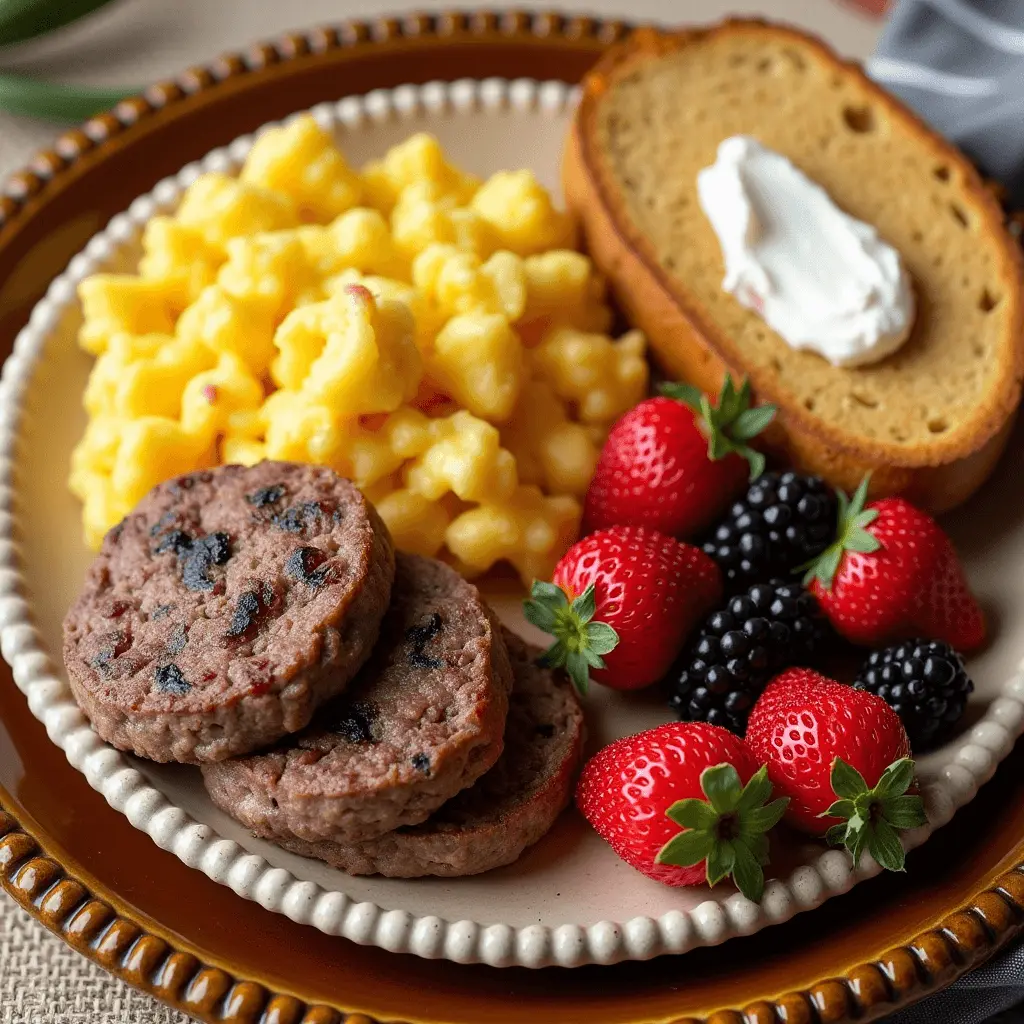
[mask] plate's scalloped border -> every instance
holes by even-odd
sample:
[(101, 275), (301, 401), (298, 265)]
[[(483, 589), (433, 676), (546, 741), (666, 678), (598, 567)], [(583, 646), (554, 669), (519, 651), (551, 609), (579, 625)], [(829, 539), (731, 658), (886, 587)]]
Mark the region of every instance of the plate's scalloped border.
[[(206, 1019), (241, 1023), (273, 1009), (281, 1022), (373, 1024), (365, 1017), (307, 1004), (201, 963), (192, 952), (177, 950), (113, 908), (68, 874), (11, 815), (0, 807), (0, 882), (33, 916), (102, 966), (170, 1003)], [(495, 34), (612, 42), (629, 31), (623, 23), (542, 13), (482, 11), (348, 23), (256, 47), (246, 56), (226, 56), (209, 68), (192, 69), (175, 82), (161, 84), (59, 138), (54, 150), (37, 155), (26, 170), (7, 179), (0, 197), (0, 244), (4, 229), (65, 168), (152, 112), (233, 76), (329, 49), (391, 42), (406, 36), (468, 37)], [(1024, 909), (1024, 862), (936, 926), (876, 960), (853, 967), (847, 975), (738, 1010), (716, 1011), (706, 1024), (768, 1024), (780, 1021), (872, 1019), (945, 983), (991, 953), (1020, 930)], [(30, 685), (29, 704), (52, 736), (91, 733), (75, 707), (55, 699), (64, 685), (52, 675), (22, 593), (11, 510), (13, 462), (6, 456), (0, 464), (0, 646), (24, 689)], [(990, 776), (1022, 727), (1024, 683), (1018, 676), (975, 729), (941, 779), (925, 787), (942, 824)], [(20, 415), (15, 403), (0, 402), (0, 451), (10, 453)], [(5, 380), (26, 376), (32, 360), (24, 331), (4, 369)], [(110, 777), (111, 760), (122, 756), (98, 743), (99, 774)], [(30, 325), (34, 331), (45, 330), (50, 315), (36, 308)], [(126, 773), (139, 774), (127, 764), (113, 773), (124, 785)], [(912, 838), (914, 846), (925, 838), (923, 831)], [(60, 287), (47, 297), (61, 299)], [(235, 846), (221, 839), (214, 847)], [(693, 1017), (678, 1024), (700, 1024)], [(948, 783), (960, 798), (946, 793)]]

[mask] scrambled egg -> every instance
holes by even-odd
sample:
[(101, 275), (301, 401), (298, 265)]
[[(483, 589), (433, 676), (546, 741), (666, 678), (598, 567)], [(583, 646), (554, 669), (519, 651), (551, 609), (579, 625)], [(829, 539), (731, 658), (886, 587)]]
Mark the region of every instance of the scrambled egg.
[(398, 548), (446, 558), (470, 576), (505, 560), (524, 577), (546, 577), (578, 531), (582, 499), (610, 424), (645, 395), (648, 379), (644, 338), (634, 331), (615, 341), (603, 285), (587, 258), (574, 250), (574, 227), (528, 170), (499, 172), (485, 182), (453, 166), (434, 137), (417, 134), (360, 170), (351, 167), (328, 134), (306, 115), (260, 135), (238, 177), (208, 173), (190, 185), (175, 215), (154, 218), (146, 227), (138, 275), (98, 274), (81, 283), (81, 347), (96, 358), (84, 400), (90, 422), (73, 455), (69, 487), (82, 500), (85, 538), (93, 548), (154, 484), (175, 475), (223, 463), (281, 459), (327, 464), (362, 487), (392, 531)]

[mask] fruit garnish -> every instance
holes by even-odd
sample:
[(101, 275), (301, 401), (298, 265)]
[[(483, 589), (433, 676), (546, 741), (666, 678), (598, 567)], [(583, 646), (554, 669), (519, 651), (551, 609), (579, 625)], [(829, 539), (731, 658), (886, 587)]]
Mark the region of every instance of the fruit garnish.
[(723, 572), (727, 588), (736, 590), (775, 578), (790, 578), (791, 574), (817, 557), (833, 542), (836, 534), (837, 497), (832, 488), (821, 479), (788, 472), (766, 472), (750, 484), (745, 495), (738, 498), (704, 543), (702, 549), (718, 563)]
[(827, 590), (831, 588), (845, 553), (849, 551), (869, 554), (882, 547), (881, 541), (867, 529), (879, 516), (878, 508), (865, 508), (870, 475), (864, 477), (851, 498), (838, 488), (836, 492), (838, 506), (836, 539), (815, 559), (806, 566), (807, 570), (803, 582), (808, 585), (815, 579)]
[(720, 460), (731, 454), (739, 455), (749, 463), (750, 479), (754, 480), (764, 472), (765, 458), (763, 454), (750, 446), (748, 442), (764, 431), (775, 417), (777, 407), (769, 404), (751, 407), (752, 393), (749, 378), (745, 378), (737, 391), (730, 374), (726, 372), (717, 405), (712, 404), (710, 397), (692, 385), (678, 382), (665, 382), (657, 388), (661, 395), (684, 403), (700, 417), (695, 421), (708, 441), (707, 456), (714, 461)]
[(828, 815), (836, 796), (831, 779), (831, 767), (837, 758), (856, 768), (869, 786), (877, 786), (890, 765), (911, 755), (910, 743), (902, 723), (891, 707), (878, 697), (805, 669), (788, 669), (771, 682), (757, 702), (747, 722), (746, 742), (756, 760), (767, 765), (768, 774), (778, 795), (792, 798), (785, 817), (788, 823), (812, 835), (822, 836), (841, 821)]
[(957, 650), (968, 652), (977, 648), (985, 641), (986, 629), (983, 613), (970, 590), (953, 544), (935, 520), (902, 498), (890, 497), (865, 504), (869, 482), (865, 477), (850, 500), (840, 493), (839, 526), (835, 542), (810, 566), (805, 580), (838, 634), (855, 643), (874, 648), (917, 636), (943, 640)]
[(893, 708), (904, 724), (914, 751), (919, 752), (944, 741), (963, 717), (969, 696), (975, 686), (966, 671), (963, 659), (948, 643), (920, 638), (871, 653), (861, 669), (854, 683), (855, 688), (875, 693)]
[(527, 620), (556, 639), (544, 657), (549, 665), (565, 668), (579, 691), (585, 693), (590, 679), (616, 689), (637, 689), (661, 680), (678, 654), (691, 628), (721, 596), (721, 578), (716, 564), (698, 549), (652, 530), (634, 527), (617, 527), (585, 537), (570, 548), (556, 566), (552, 583), (535, 583), (523, 610)]
[(869, 787), (861, 774), (841, 758), (836, 756), (831, 767), (831, 788), (838, 798), (822, 816), (842, 818), (841, 822), (829, 828), (826, 838), (831, 846), (844, 846), (850, 853), (855, 867), (859, 865), (862, 853), (866, 850), (884, 870), (899, 872), (905, 869), (905, 854), (898, 832), (926, 825), (927, 818), (922, 797), (906, 793), (914, 782), (915, 763), (909, 758), (901, 758), (887, 767), (874, 787)]
[(795, 582), (775, 582), (756, 584), (729, 599), (725, 606), (711, 613), (693, 634), (667, 680), (671, 690), (669, 705), (682, 720), (706, 721), (742, 735), (753, 705), (767, 684), (779, 671), (792, 664), (813, 664), (831, 632), (814, 596)]
[(770, 800), (773, 784), (742, 739), (721, 728), (703, 723), (671, 723), (614, 741), (594, 755), (584, 767), (576, 792), (577, 805), (590, 824), (622, 860), (655, 881), (671, 886), (715, 884), (730, 875), (747, 898), (759, 900), (763, 890), (763, 868), (768, 856), (767, 834), (785, 811), (786, 800)]
[(606, 667), (602, 656), (611, 652), (618, 644), (620, 638), (612, 626), (593, 618), (596, 610), (595, 585), (591, 583), (582, 594), (570, 601), (562, 588), (553, 583), (534, 580), (531, 590), (531, 597), (523, 605), (524, 616), (531, 624), (555, 637), (555, 643), (543, 654), (542, 663), (549, 667), (564, 668), (578, 691), (585, 696), (588, 690), (590, 669), (602, 669)]
[(715, 522), (750, 481), (764, 470), (765, 459), (748, 443), (767, 426), (776, 413), (772, 406), (750, 407), (751, 395), (749, 381), (737, 390), (730, 376), (726, 376), (717, 406), (690, 384), (664, 384), (661, 397), (646, 399), (620, 418), (613, 427), (603, 447), (587, 493), (584, 514), (584, 533), (619, 525), (645, 526), (680, 539), (694, 539)]
[(769, 862), (768, 832), (783, 818), (789, 799), (781, 798), (767, 803), (773, 791), (764, 765), (743, 786), (733, 764), (723, 763), (703, 770), (700, 777), (700, 787), (707, 799), (689, 798), (675, 802), (664, 813), (685, 830), (669, 840), (656, 855), (655, 863), (686, 867), (706, 862), (706, 881), (712, 887), (729, 876), (744, 896), (755, 902), (760, 902), (764, 887), (763, 866)]

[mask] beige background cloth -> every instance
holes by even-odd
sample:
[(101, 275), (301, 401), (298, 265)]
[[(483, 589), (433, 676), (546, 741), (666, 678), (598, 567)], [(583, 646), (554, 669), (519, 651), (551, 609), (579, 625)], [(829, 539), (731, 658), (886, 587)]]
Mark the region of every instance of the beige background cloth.
[[(301, 0), (288, 4), (271, 0), (119, 0), (86, 21), (48, 38), (0, 54), (0, 68), (69, 82), (131, 86), (174, 74), (183, 68), (282, 32), (403, 9), (436, 10), (473, 6), (500, 6), (501, 0)], [(7, 895), (0, 892), (0, 1024), (189, 1024), (190, 1019), (131, 989), (84, 959), (29, 918)], [(877, 36), (877, 25), (827, 0), (764, 0), (760, 3), (738, 3), (727, 0), (556, 0), (548, 2), (517, 1), (520, 8), (551, 9), (669, 23), (687, 20), (712, 21), (726, 14), (767, 12), (814, 29), (833, 39), (848, 56), (863, 57), (870, 52)], [(19, 167), (36, 150), (49, 144), (58, 128), (0, 114), (0, 177)]]

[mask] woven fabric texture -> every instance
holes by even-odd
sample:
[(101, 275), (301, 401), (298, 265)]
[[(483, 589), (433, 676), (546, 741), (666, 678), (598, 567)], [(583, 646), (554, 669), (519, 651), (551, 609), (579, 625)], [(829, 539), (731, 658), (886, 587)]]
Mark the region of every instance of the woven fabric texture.
[(7, 894), (0, 892), (0, 1024), (192, 1024), (192, 1018), (170, 1009), (115, 979), (80, 955), (25, 914)]

